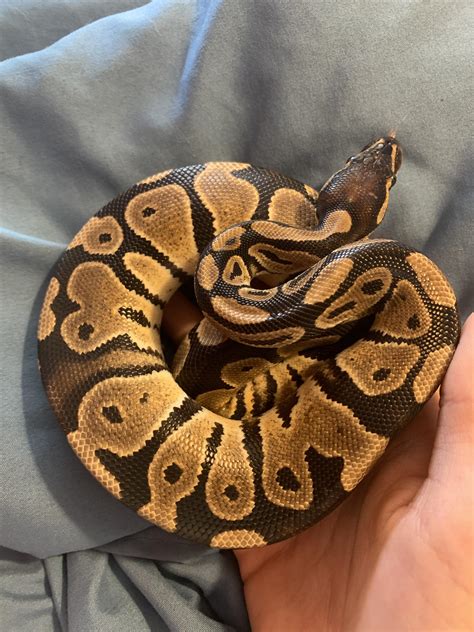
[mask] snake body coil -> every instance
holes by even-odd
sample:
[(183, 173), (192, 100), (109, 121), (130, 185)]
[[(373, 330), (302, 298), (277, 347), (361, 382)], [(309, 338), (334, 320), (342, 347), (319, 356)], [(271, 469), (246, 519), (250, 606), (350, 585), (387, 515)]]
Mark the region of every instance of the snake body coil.
[[(435, 265), (423, 255), (390, 240), (365, 238), (382, 221), (401, 158), (401, 149), (392, 136), (376, 140), (351, 159), (318, 192), (285, 176), (246, 164), (212, 163), (171, 170), (144, 180), (105, 206), (82, 227), (56, 265), (41, 311), (38, 336), (40, 368), (47, 395), (73, 449), (89, 470), (111, 493), (142, 516), (169, 531), (212, 546), (228, 548), (258, 546), (284, 539), (311, 525), (335, 507), (359, 483), (384, 450), (391, 436), (414, 416), (439, 385), (452, 356), (460, 332), (455, 297), (449, 283)], [(162, 310), (172, 294), (195, 276), (195, 295), (206, 317), (190, 331), (176, 353), (172, 373), (163, 357), (160, 333)]]

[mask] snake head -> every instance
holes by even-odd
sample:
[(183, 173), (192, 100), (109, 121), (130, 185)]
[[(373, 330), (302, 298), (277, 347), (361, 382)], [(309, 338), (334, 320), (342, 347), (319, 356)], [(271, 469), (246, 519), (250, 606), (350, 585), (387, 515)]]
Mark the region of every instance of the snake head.
[(360, 152), (348, 159), (345, 166), (331, 177), (322, 188), (317, 204), (318, 216), (321, 222), (335, 210), (345, 209), (351, 217), (352, 225), (350, 236), (354, 241), (368, 234), (378, 226), (383, 218), (388, 205), (389, 193), (396, 180), (396, 174), (401, 165), (402, 152), (399, 144), (392, 134), (377, 139), (365, 146)]
[(392, 134), (387, 136), (379, 138), (366, 145), (358, 154), (349, 158), (346, 163), (346, 168), (362, 174), (366, 174), (367, 178), (373, 177), (374, 175), (389, 182), (390, 187), (394, 185), (396, 180), (396, 174), (401, 165), (402, 159), (402, 152), (399, 143)]

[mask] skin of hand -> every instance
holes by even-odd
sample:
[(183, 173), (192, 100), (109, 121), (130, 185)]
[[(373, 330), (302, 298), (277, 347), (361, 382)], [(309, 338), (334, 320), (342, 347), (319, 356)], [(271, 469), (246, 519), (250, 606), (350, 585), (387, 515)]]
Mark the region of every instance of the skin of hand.
[[(415, 630), (422, 632), (474, 630), (474, 313), (465, 323), (460, 342), (442, 385), (441, 394), (436, 393), (415, 419), (392, 440), (380, 462), (349, 497), (338, 508), (317, 524), (291, 539), (262, 548), (236, 551), (253, 632), (301, 632), (313, 630), (358, 632)], [(179, 334), (172, 336), (177, 340), (195, 323), (196, 311), (183, 311), (184, 305), (180, 300), (169, 312), (180, 310)], [(167, 329), (172, 335), (174, 318), (169, 316)]]

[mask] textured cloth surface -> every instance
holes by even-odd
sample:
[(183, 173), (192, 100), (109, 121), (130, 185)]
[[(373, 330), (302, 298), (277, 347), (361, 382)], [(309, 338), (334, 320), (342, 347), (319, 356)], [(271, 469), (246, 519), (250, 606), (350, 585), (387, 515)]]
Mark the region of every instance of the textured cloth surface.
[(0, 63), (1, 358), (0, 523), (0, 630), (215, 630), (248, 628), (238, 569), (232, 554), (206, 550), (151, 527), (107, 494), (74, 457), (48, 406), (37, 371), (35, 334), (38, 312), (51, 268), (67, 243), (97, 209), (136, 181), (162, 169), (211, 160), (245, 161), (275, 169), (319, 187), (348, 157), (372, 139), (395, 127), (406, 156), (386, 219), (378, 232), (421, 250), (441, 266), (456, 290), (463, 316), (472, 310), (473, 230), (469, 177), (473, 166), (468, 144), (472, 133), (472, 83), (469, 69), (471, 2), (456, 0), (448, 12), (444, 1), (387, 3), (319, 1), (163, 0), (147, 3), (130, 0), (6, 0), (0, 4)]

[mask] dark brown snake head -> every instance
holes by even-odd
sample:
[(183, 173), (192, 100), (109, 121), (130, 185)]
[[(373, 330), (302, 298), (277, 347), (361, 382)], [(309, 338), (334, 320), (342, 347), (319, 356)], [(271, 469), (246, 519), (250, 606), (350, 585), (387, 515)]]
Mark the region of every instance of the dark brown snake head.
[(348, 159), (345, 166), (331, 177), (322, 188), (318, 203), (318, 213), (321, 218), (325, 214), (339, 208), (345, 208), (354, 219), (356, 224), (361, 228), (360, 234), (353, 235), (354, 240), (359, 238), (375, 229), (383, 219), (388, 202), (389, 192), (396, 181), (396, 175), (401, 165), (402, 159), (402, 151), (398, 142), (391, 134), (373, 141), (367, 145), (358, 153)]
[(372, 169), (385, 178), (394, 178), (401, 165), (402, 157), (402, 153), (401, 148), (397, 140), (392, 136), (388, 136), (377, 139), (368, 144), (356, 155), (348, 159), (346, 166), (354, 165), (356, 169), (362, 166)]

